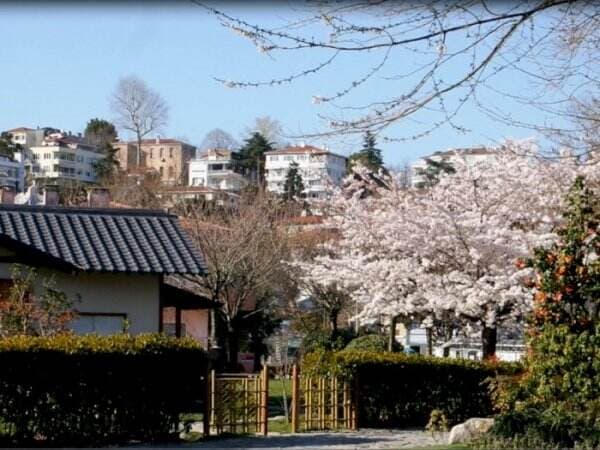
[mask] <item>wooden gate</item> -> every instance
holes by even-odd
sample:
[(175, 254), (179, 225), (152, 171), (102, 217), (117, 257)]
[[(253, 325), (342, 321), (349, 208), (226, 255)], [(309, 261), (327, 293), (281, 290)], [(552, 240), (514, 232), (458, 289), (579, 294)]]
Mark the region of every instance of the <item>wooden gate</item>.
[(266, 366), (260, 374), (218, 374), (213, 371), (209, 374), (207, 410), (205, 412), (205, 436), (212, 432), (217, 434), (228, 433), (261, 433), (266, 435), (268, 431), (268, 369)]
[(294, 364), (292, 372), (292, 432), (314, 430), (338, 430), (342, 429), (357, 430), (357, 418), (356, 414), (357, 408), (357, 396), (354, 388), (355, 384), (338, 377), (304, 376), (299, 373), (298, 367)]

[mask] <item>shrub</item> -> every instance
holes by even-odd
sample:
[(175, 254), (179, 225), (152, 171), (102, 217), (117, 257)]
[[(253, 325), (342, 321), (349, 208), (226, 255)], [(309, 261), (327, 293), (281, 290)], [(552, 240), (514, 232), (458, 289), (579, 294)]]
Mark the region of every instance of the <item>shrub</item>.
[(518, 383), (503, 389), (500, 396), (503, 410), (493, 431), (502, 439), (539, 441), (550, 447), (571, 447), (575, 445), (600, 448), (600, 358), (598, 352), (600, 345), (600, 260), (598, 256), (600, 249), (600, 203), (598, 195), (587, 188), (582, 178), (578, 178), (569, 192), (566, 209), (563, 214), (566, 220), (565, 225), (558, 230), (559, 240), (549, 248), (538, 248), (528, 264), (535, 270), (535, 275), (528, 284), (535, 288), (533, 295), (533, 313), (530, 324), (529, 355), (525, 362), (525, 373)]
[(302, 342), (301, 348), (303, 353), (309, 353), (321, 350), (334, 351), (343, 349), (355, 336), (354, 331), (350, 329), (338, 329), (335, 333), (328, 330), (322, 330), (314, 330), (306, 334)]
[(346, 350), (341, 352), (331, 353), (320, 351), (304, 356), (302, 369), (306, 374), (339, 375), (346, 377), (354, 377), (357, 384), (359, 427), (389, 427), (426, 426), (432, 411), (438, 408), (448, 419), (449, 425), (461, 422), (471, 417), (482, 417), (492, 415), (493, 407), (489, 388), (490, 380), (500, 374), (506, 375), (518, 373), (520, 365), (513, 363), (501, 363), (495, 364), (465, 360), (407, 355), (401, 353), (354, 351)]
[(180, 413), (197, 411), (203, 392), (201, 378), (206, 366), (205, 354), (193, 340), (169, 338), (163, 335), (119, 335), (104, 337), (92, 335), (86, 336), (58, 335), (49, 337), (16, 336), (0, 340), (0, 421), (4, 426), (6, 444), (21, 445), (42, 441), (44, 445), (94, 445), (125, 442), (129, 440), (151, 440), (164, 439), (177, 429)]
[[(381, 335), (373, 334), (369, 334), (353, 339), (344, 349), (351, 350), (358, 350), (376, 352), (383, 352), (388, 350), (388, 337)], [(394, 346), (394, 351), (402, 351), (402, 346), (396, 342)]]

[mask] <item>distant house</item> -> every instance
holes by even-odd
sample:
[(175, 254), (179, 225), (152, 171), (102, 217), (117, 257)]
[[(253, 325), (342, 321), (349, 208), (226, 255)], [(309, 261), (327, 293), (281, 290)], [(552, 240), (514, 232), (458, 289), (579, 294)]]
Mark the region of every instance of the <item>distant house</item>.
[(325, 196), (328, 185), (340, 185), (346, 173), (347, 158), (329, 151), (309, 145), (301, 145), (265, 152), (265, 175), (267, 183), (267, 189), (272, 192), (280, 194), (284, 193), (284, 185), (290, 165), (295, 162), (297, 165), (305, 188), (304, 193), (308, 199), (319, 199)]
[(479, 147), (452, 149), (444, 151), (438, 151), (430, 155), (419, 159), (412, 164), (410, 173), (411, 183), (412, 187), (421, 187), (425, 185), (427, 181), (424, 171), (426, 170), (428, 165), (427, 160), (446, 163), (451, 166), (458, 161), (462, 161), (469, 166), (485, 163), (497, 155), (497, 150), (493, 148), (483, 147)]
[(239, 168), (237, 153), (226, 149), (209, 149), (199, 157), (190, 161), (189, 170), (188, 182), (190, 186), (201, 186), (221, 190), (231, 191), (235, 192), (239, 191), (249, 183), (249, 180), (243, 176)]
[(32, 146), (25, 150), (25, 170), (34, 179), (59, 184), (67, 182), (92, 183), (96, 181), (95, 164), (106, 156), (97, 147), (86, 142), (82, 135), (73, 135), (66, 132), (53, 132), (44, 137), (39, 145)]
[[(196, 151), (196, 147), (176, 139), (158, 138), (153, 139), (143, 139), (141, 143), (140, 164), (141, 167), (156, 172), (160, 177), (161, 182), (166, 185), (187, 185), (188, 167), (189, 162), (194, 156)], [(116, 154), (120, 164), (120, 168), (128, 172), (137, 169), (137, 141), (131, 141), (127, 142), (114, 142), (112, 146), (118, 150)]]
[(57, 287), (74, 301), (79, 317), (71, 324), (75, 332), (108, 334), (121, 332), (126, 318), (131, 333), (154, 332), (165, 331), (179, 336), (185, 334), (185, 316), (187, 311), (197, 311), (196, 316), (204, 314), (204, 318), (195, 317), (196, 323), (203, 324), (204, 328), (191, 333), (201, 340), (208, 338), (208, 309), (214, 306), (211, 302), (185, 288), (166, 280), (180, 276), (204, 276), (206, 269), (205, 262), (182, 229), (176, 216), (158, 210), (57, 207), (18, 205), (0, 205), (0, 281), (6, 286), (10, 281), (12, 264), (22, 264), (37, 268), (41, 277), (53, 277)]

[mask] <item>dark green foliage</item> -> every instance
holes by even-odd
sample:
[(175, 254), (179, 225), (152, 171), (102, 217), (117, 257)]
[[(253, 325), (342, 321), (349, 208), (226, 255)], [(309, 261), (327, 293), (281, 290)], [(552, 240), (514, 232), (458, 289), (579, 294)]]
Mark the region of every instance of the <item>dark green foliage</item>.
[(435, 185), (439, 180), (440, 175), (445, 174), (454, 174), (456, 171), (450, 163), (444, 159), (437, 161), (429, 158), (425, 158), (426, 165), (426, 169), (417, 169), (416, 174), (424, 177), (425, 182), (416, 187), (429, 187)]
[(570, 447), (578, 443), (595, 448), (600, 447), (600, 324), (598, 318), (600, 303), (600, 240), (599, 234), (600, 208), (597, 195), (586, 187), (583, 178), (578, 178), (570, 190), (564, 215), (567, 224), (558, 232), (560, 240), (550, 248), (536, 250), (534, 257), (528, 263), (536, 271), (535, 282), (530, 280), (529, 285), (536, 288), (534, 296), (534, 311), (531, 320), (529, 347), (525, 374), (518, 383), (504, 387), (500, 392), (502, 410), (494, 430), (499, 437), (543, 442), (549, 446)]
[(284, 200), (288, 201), (292, 201), (296, 199), (300, 198), (304, 196), (304, 191), (305, 187), (300, 173), (298, 164), (296, 162), (292, 162), (289, 167), (286, 176), (284, 184), (284, 189), (283, 196)]
[(595, 329), (574, 333), (565, 325), (547, 325), (541, 332), (531, 339), (530, 344), (532, 352), (527, 361), (527, 371), (517, 386), (506, 393), (509, 408), (498, 417), (495, 429), (496, 434), (503, 437), (524, 436), (538, 439), (549, 444), (570, 447), (577, 442), (584, 442), (593, 446), (600, 446), (600, 324)]
[(19, 144), (14, 144), (12, 141), (12, 134), (5, 132), (0, 133), (0, 155), (8, 157), (12, 159), (14, 157), (14, 153), (22, 150), (22, 146)]
[(306, 373), (332, 374), (339, 373), (356, 378), (358, 385), (358, 418), (360, 427), (393, 427), (426, 426), (434, 409), (440, 410), (447, 418), (450, 425), (461, 422), (471, 417), (486, 417), (494, 413), (489, 387), (490, 380), (500, 374), (513, 374), (520, 370), (520, 365), (507, 363), (493, 364), (467, 360), (405, 355), (400, 353), (353, 351), (346, 351), (336, 353), (318, 352), (304, 356), (302, 369)]
[(383, 160), (380, 149), (376, 148), (376, 137), (368, 130), (365, 135), (362, 149), (358, 152), (350, 155), (348, 162), (351, 169), (356, 163), (358, 163), (366, 167), (376, 173), (381, 169), (383, 169)]
[(111, 144), (117, 140), (117, 132), (115, 126), (111, 123), (102, 119), (94, 118), (89, 121), (84, 132), (84, 136), (87, 142), (98, 147), (106, 157), (97, 161), (94, 165), (94, 169), (97, 177), (100, 182), (106, 182), (111, 181), (115, 172), (119, 167), (119, 162), (116, 154), (117, 150)]
[(22, 336), (0, 339), (0, 424), (4, 424), (4, 436), (0, 436), (2, 445), (87, 446), (123, 443), (132, 440), (150, 441), (169, 438), (177, 429), (180, 413), (199, 411), (204, 387), (200, 377), (205, 373), (206, 355), (194, 340), (169, 338), (162, 335), (140, 335), (134, 337), (124, 334), (107, 337), (60, 335), (45, 338)]
[(344, 349), (355, 337), (354, 331), (350, 329), (339, 329), (334, 332), (324, 329), (315, 329), (308, 332), (302, 340), (301, 349), (304, 354), (316, 351), (335, 351)]
[(240, 166), (243, 170), (245, 174), (251, 176), (260, 183), (264, 180), (265, 152), (272, 151), (273, 149), (272, 145), (263, 135), (258, 132), (254, 132), (245, 142), (244, 146), (239, 150)]
[[(383, 352), (388, 350), (388, 337), (383, 335), (375, 334), (370, 334), (355, 338), (346, 346), (346, 350), (356, 350), (374, 352)], [(401, 344), (395, 342), (394, 351), (402, 351), (403, 349)]]

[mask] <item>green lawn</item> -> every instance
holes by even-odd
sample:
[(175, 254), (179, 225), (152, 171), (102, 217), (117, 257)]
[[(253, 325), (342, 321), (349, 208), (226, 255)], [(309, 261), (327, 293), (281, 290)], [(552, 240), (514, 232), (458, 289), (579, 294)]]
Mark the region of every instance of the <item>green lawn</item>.
[(291, 380), (287, 379), (269, 379), (269, 416), (283, 416), (284, 414), (283, 404), (284, 390), (287, 395), (288, 405), (288, 409), (291, 402)]

